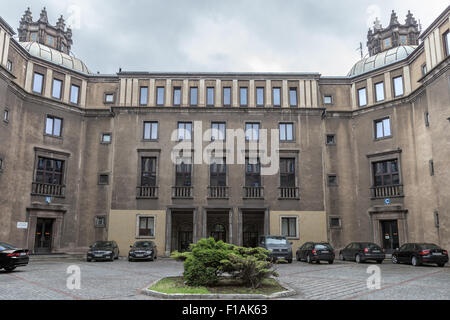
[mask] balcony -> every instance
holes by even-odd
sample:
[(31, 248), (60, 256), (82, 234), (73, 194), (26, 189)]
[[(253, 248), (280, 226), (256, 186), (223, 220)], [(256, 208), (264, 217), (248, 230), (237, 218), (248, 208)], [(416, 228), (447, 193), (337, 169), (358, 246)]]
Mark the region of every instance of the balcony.
[(61, 197), (61, 198), (65, 197), (65, 186), (63, 185), (50, 184), (34, 182), (32, 184), (32, 195), (45, 196)]
[(138, 186), (137, 189), (137, 198), (140, 199), (157, 199), (158, 197), (158, 187), (154, 186)]
[(299, 188), (297, 187), (279, 187), (279, 199), (285, 200), (286, 199), (298, 200), (300, 198), (299, 195)]
[(264, 199), (264, 187), (257, 187), (251, 186), (249, 187), (243, 187), (244, 191), (244, 195), (243, 198), (246, 199)]
[(402, 197), (404, 196), (403, 191), (403, 185), (393, 185), (391, 186), (379, 186), (370, 188), (371, 196), (372, 199), (378, 199), (396, 197)]
[(172, 187), (172, 198), (177, 199), (189, 199), (193, 198), (193, 187), (187, 186), (176, 186)]
[(229, 195), (229, 187), (225, 186), (209, 186), (208, 189), (208, 198), (211, 199), (228, 199)]

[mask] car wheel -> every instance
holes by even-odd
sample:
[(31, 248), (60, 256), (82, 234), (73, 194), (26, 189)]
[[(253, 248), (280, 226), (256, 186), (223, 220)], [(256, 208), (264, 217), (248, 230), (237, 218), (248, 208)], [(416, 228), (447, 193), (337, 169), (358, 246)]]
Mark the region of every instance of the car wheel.
[(329, 260), (328, 262), (329, 264), (333, 264), (334, 262), (334, 260)]
[(311, 259), (310, 255), (307, 255), (306, 262), (310, 264), (312, 263), (312, 259)]
[(440, 267), (444, 267), (445, 265), (445, 263), (438, 263), (437, 266)]
[(383, 262), (383, 260), (377, 260), (378, 265), (379, 264), (382, 264)]
[(85, 261), (90, 262), (92, 261), (92, 259), (88, 259)]
[(419, 266), (420, 264), (416, 256), (413, 256), (411, 260), (411, 264), (414, 266)]
[(288, 263), (292, 263), (293, 259), (288, 259), (288, 261), (287, 259)]
[(361, 258), (359, 254), (358, 253), (355, 257), (355, 262), (359, 264), (360, 262), (361, 264)]
[(115, 259), (114, 255), (113, 255), (110, 260), (110, 261), (114, 261)]
[(343, 254), (341, 253), (339, 256), (339, 257), (341, 261), (345, 261), (345, 258)]
[(398, 264), (399, 263), (397, 257), (394, 255), (392, 255), (392, 263), (394, 264)]
[(6, 267), (4, 268), (6, 272), (11, 272), (17, 268), (15, 267)]
[(320, 260), (317, 260), (316, 263), (319, 264), (320, 264)]

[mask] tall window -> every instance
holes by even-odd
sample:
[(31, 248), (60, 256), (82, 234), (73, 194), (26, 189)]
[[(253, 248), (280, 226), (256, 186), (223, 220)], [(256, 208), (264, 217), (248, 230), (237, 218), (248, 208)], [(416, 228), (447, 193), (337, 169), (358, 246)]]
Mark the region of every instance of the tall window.
[(247, 90), (249, 90), (245, 87), (241, 87), (240, 90), (240, 106), (244, 106), (244, 107), (248, 105), (247, 96)]
[(297, 102), (297, 88), (290, 88), (289, 91), (289, 96), (290, 106), (293, 107), (297, 107), (298, 103)]
[(71, 85), (70, 98), (70, 102), (74, 104), (78, 104), (79, 96), (79, 86), (75, 85)]
[(245, 126), (245, 132), (246, 140), (249, 141), (258, 141), (259, 139), (259, 123), (246, 123)]
[(174, 87), (173, 90), (173, 105), (175, 106), (179, 106), (181, 103), (181, 88), (179, 87)]
[(227, 185), (226, 180), (226, 160), (224, 159), (215, 159), (210, 165), (210, 186), (225, 186)]
[(154, 222), (154, 217), (150, 217), (140, 216), (139, 219), (139, 236), (142, 237), (153, 237), (154, 235), (154, 226), (155, 220)]
[(400, 45), (407, 45), (407, 36), (405, 35), (401, 35), (400, 38)]
[(231, 88), (229, 87), (224, 87), (223, 90), (223, 105), (226, 106), (231, 106)]
[(360, 107), (366, 106), (367, 105), (367, 101), (366, 88), (362, 88), (358, 90), (359, 104)]
[(144, 122), (144, 132), (143, 139), (146, 140), (157, 140), (158, 138), (158, 122)]
[(11, 60), (7, 60), (7, 62), (6, 67), (8, 71), (12, 72), (13, 66), (13, 64)]
[(51, 159), (42, 157), (38, 157), (38, 160), (36, 173), (35, 182), (39, 183), (59, 185), (63, 185), (63, 175), (64, 161), (60, 160)]
[(245, 186), (250, 187), (260, 187), (261, 185), (261, 171), (259, 158), (257, 159), (251, 159), (254, 161), (252, 161), (248, 158), (246, 158), (245, 179)]
[(41, 74), (36, 72), (34, 73), (33, 82), (33, 92), (37, 93), (42, 94), (43, 86), (43, 82), (44, 76)]
[(198, 88), (196, 87), (191, 87), (190, 90), (190, 105), (193, 106), (197, 106), (198, 104)]
[(180, 163), (176, 165), (176, 186), (191, 186), (191, 181), (192, 165), (190, 161), (181, 161)]
[(383, 101), (385, 99), (384, 90), (384, 82), (380, 82), (375, 84), (376, 102)]
[(280, 141), (292, 141), (294, 140), (293, 135), (293, 123), (280, 123), (279, 126)]
[(226, 134), (226, 123), (224, 122), (212, 122), (211, 127), (211, 139), (212, 141), (216, 141), (225, 140)]
[(192, 134), (192, 123), (190, 122), (179, 122), (178, 125), (178, 139), (181, 140), (191, 140)]
[(156, 186), (156, 157), (142, 157), (141, 162), (141, 186), (152, 187)]
[(403, 80), (402, 76), (400, 76), (393, 79), (394, 87), (394, 93), (395, 97), (401, 96), (404, 94), (403, 85)]
[(164, 105), (164, 96), (165, 88), (163, 87), (157, 87), (157, 105), (160, 106)]
[(264, 106), (264, 89), (263, 87), (259, 87), (257, 88), (256, 89), (256, 105), (260, 107)]
[(214, 106), (215, 96), (215, 88), (213, 87), (208, 87), (207, 90), (207, 106)]
[(386, 119), (376, 120), (375, 123), (375, 138), (378, 139), (384, 138), (386, 137), (390, 137), (391, 135), (390, 118), (384, 118)]
[(294, 187), (296, 186), (295, 175), (295, 158), (281, 158), (280, 161), (280, 187)]
[(448, 29), (443, 35), (443, 40), (445, 51), (446, 56), (450, 56), (450, 32)]
[(295, 217), (282, 217), (281, 220), (281, 232), (282, 236), (291, 237), (297, 237), (297, 218)]
[(399, 172), (398, 167), (397, 160), (388, 160), (390, 161), (385, 161), (373, 163), (374, 183), (375, 187), (382, 186), (400, 185)]
[(273, 88), (272, 92), (273, 94), (273, 106), (276, 107), (280, 107), (281, 105), (281, 88)]
[(46, 124), (45, 133), (48, 135), (56, 136), (57, 137), (61, 137), (62, 131), (62, 120), (63, 119), (52, 116), (47, 116), (46, 120)]
[(147, 105), (148, 101), (148, 87), (140, 87), (140, 105)]
[(62, 91), (62, 81), (57, 79), (53, 79), (52, 92), (52, 97), (56, 99), (61, 99)]

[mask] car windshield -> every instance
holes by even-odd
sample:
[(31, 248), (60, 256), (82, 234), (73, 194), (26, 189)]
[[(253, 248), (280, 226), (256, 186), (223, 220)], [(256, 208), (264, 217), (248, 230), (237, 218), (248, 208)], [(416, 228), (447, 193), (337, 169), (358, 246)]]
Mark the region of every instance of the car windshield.
[(142, 242), (137, 242), (132, 246), (135, 248), (145, 248), (150, 247), (152, 246), (151, 242), (147, 242), (141, 241)]
[(374, 250), (381, 250), (381, 249), (377, 244), (373, 243), (362, 243), (362, 247), (364, 248), (368, 248)]
[(441, 249), (440, 247), (434, 244), (419, 244), (418, 246), (421, 250), (432, 249)]
[(325, 250), (327, 249), (332, 250), (332, 249), (331, 245), (327, 244), (316, 244), (315, 247), (316, 250)]
[(7, 243), (1, 242), (0, 243), (0, 251), (7, 250), (16, 249), (16, 247)]
[(112, 242), (106, 241), (97, 241), (99, 242), (95, 242), (92, 246), (92, 248), (97, 248), (108, 247), (112, 247)]
[(266, 244), (269, 245), (286, 245), (287, 243), (287, 239), (283, 237), (267, 237), (266, 240)]

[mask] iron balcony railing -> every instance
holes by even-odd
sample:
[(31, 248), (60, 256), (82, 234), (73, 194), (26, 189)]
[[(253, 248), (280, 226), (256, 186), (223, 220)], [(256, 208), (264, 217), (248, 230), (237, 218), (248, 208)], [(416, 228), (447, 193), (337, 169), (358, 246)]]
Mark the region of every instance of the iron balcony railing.
[(65, 196), (65, 185), (50, 184), (34, 182), (32, 184), (32, 195), (46, 196), (63, 197)]
[(371, 198), (376, 199), (382, 198), (397, 197), (401, 197), (404, 195), (403, 192), (403, 185), (392, 185), (388, 186), (378, 186), (370, 188), (371, 194)]
[(158, 187), (154, 186), (138, 186), (137, 189), (137, 198), (151, 199), (155, 199), (158, 198)]
[(282, 199), (299, 199), (299, 188), (297, 187), (279, 187), (279, 198)]
[(244, 191), (244, 199), (264, 199), (264, 187), (257, 187), (251, 186), (249, 187), (245, 186), (247, 187), (243, 187)]
[(176, 186), (172, 187), (172, 198), (185, 198), (185, 199), (194, 197), (193, 196), (193, 187), (187, 186)]
[(225, 186), (209, 186), (208, 189), (208, 198), (215, 199), (228, 199), (229, 195), (229, 187)]

